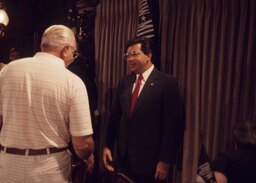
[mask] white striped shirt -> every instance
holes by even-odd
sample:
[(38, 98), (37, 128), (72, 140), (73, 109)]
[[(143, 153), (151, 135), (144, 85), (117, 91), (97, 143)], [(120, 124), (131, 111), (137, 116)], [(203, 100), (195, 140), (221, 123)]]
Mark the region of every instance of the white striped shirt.
[(74, 136), (81, 136), (93, 134), (92, 128), (87, 91), (85, 86), (80, 78), (65, 68), (63, 60), (50, 54), (39, 52), (34, 57), (21, 59), (11, 63), (4, 67), (0, 74), (0, 113), (3, 117), (3, 127), (0, 136), (0, 142), (3, 146), (21, 148), (30, 148), (37, 149), (49, 147), (66, 147), (71, 135)]

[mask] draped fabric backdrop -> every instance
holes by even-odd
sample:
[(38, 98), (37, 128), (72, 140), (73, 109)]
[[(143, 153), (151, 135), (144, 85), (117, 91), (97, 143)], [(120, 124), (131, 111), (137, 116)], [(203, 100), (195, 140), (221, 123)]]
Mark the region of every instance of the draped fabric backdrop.
[(137, 22), (138, 15), (137, 8), (138, 3), (137, 0), (101, 0), (97, 8), (95, 27), (96, 57), (96, 78), (98, 82), (99, 92), (99, 109), (101, 114), (105, 114), (109, 110), (111, 99), (113, 93), (112, 91), (116, 85), (121, 76), (123, 76), (129, 72), (125, 59), (123, 58), (124, 50), (124, 45), (127, 40), (136, 34)]
[(255, 35), (256, 27), (256, 1), (252, 0), (219, 0), (211, 1), (203, 0), (181, 1), (176, 0), (170, 1), (161, 1), (161, 14), (160, 18), (162, 42), (161, 56), (162, 70), (177, 77), (183, 95), (185, 99), (186, 109), (186, 130), (185, 134), (182, 182), (191, 182), (191, 178), (188, 174), (196, 175), (199, 149), (199, 129), (202, 129), (206, 144), (206, 148), (210, 156), (214, 158), (219, 151), (226, 150), (230, 145), (231, 128), (238, 120), (251, 119), (256, 119), (256, 89), (255, 80), (256, 76), (255, 72), (256, 60), (256, 39)]
[[(230, 146), (231, 129), (238, 121), (249, 119), (256, 120), (256, 0), (217, 0), (213, 1), (203, 0), (159, 0), (159, 35), (161, 63), (161, 70), (174, 76), (178, 79), (181, 94), (184, 98), (186, 109), (186, 128), (184, 139), (184, 145), (182, 183), (190, 183), (195, 182), (195, 176), (197, 172), (199, 153), (199, 132), (202, 128), (206, 147), (208, 153), (212, 159), (221, 151), (227, 150)], [(113, 92), (118, 80), (124, 75), (130, 72), (123, 57), (125, 41), (136, 35), (136, 29), (138, 21), (138, 0), (102, 0), (97, 8), (95, 36), (96, 40), (96, 78), (99, 89), (99, 110), (103, 117), (103, 125), (105, 115), (109, 111)]]

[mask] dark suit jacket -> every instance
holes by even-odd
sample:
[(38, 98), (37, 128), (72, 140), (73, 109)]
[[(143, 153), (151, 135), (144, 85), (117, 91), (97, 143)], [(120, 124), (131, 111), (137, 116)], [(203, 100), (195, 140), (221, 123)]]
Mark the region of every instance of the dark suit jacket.
[(135, 74), (131, 74), (125, 77), (120, 80), (117, 89), (113, 102), (107, 125), (107, 134), (106, 138), (107, 142), (107, 147), (112, 148), (116, 138), (117, 140), (117, 153), (119, 162), (123, 162), (124, 158), (129, 158), (130, 165), (133, 171), (138, 175), (144, 175), (153, 174), (156, 169), (156, 165), (159, 160), (168, 163), (175, 163), (177, 155), (177, 150), (180, 143), (182, 128), (183, 124), (179, 123), (179, 96), (177, 82), (174, 78), (155, 69), (154, 69), (148, 78), (138, 98), (131, 116), (129, 113), (130, 104), (133, 85), (136, 79)]

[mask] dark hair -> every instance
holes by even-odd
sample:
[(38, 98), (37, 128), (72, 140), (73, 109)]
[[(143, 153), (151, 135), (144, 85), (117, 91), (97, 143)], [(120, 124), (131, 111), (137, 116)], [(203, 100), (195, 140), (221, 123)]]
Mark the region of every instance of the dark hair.
[(233, 138), (235, 143), (239, 146), (246, 146), (244, 145), (256, 146), (256, 121), (247, 120), (247, 121), (239, 123), (239, 124), (234, 127), (233, 132)]
[(126, 45), (125, 46), (126, 51), (128, 48), (129, 47), (135, 44), (141, 44), (141, 50), (142, 50), (144, 54), (152, 53), (151, 43), (149, 39), (145, 37), (135, 37), (127, 41)]

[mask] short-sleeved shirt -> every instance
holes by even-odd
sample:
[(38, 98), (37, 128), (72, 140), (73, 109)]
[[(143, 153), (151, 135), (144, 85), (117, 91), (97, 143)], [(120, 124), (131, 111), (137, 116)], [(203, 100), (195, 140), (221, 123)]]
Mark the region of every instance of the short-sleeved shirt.
[(70, 139), (70, 135), (75, 136), (82, 136), (89, 135), (93, 133), (87, 92), (84, 84), (80, 78), (65, 68), (64, 61), (57, 57), (47, 53), (39, 52), (34, 57), (24, 58), (11, 63), (4, 67), (0, 74), (0, 113), (3, 117), (3, 126), (0, 135), (0, 142), (3, 146), (21, 148), (31, 148), (36, 149), (50, 147), (66, 147)]

